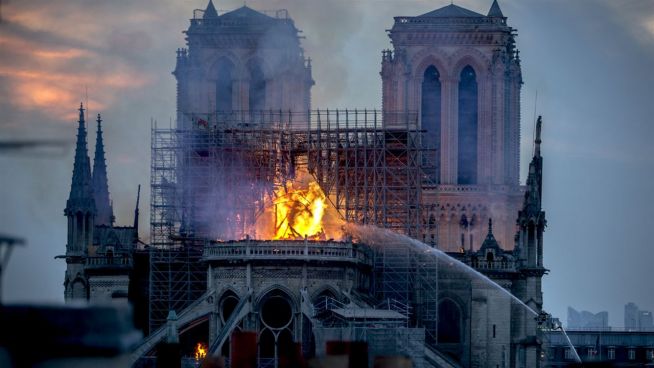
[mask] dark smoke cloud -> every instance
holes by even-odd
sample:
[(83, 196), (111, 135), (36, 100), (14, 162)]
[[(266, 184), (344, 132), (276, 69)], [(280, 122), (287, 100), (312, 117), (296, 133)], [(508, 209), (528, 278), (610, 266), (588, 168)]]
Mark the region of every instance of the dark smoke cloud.
[[(653, 291), (648, 271), (653, 254), (649, 229), (654, 228), (654, 221), (649, 212), (654, 205), (654, 149), (650, 142), (654, 135), (654, 104), (650, 103), (654, 92), (654, 10), (650, 1), (566, 0), (499, 0), (502, 9), (519, 33), (518, 42), (523, 62), (523, 171), (530, 156), (535, 93), (538, 89), (538, 113), (544, 114), (545, 204), (548, 215), (545, 260), (552, 273), (545, 278), (545, 308), (562, 317), (568, 304), (580, 309), (609, 310), (611, 324), (621, 325), (623, 303), (634, 301), (644, 309), (654, 309)], [(194, 8), (205, 8), (206, 0), (160, 1), (15, 0), (3, 4), (0, 32), (0, 138), (5, 139), (20, 137), (74, 139), (76, 107), (88, 88), (92, 116), (101, 111), (104, 117), (110, 188), (119, 224), (131, 224), (137, 184), (144, 184), (142, 197), (148, 199), (150, 117), (157, 119), (160, 126), (168, 126), (175, 113), (174, 49), (185, 46), (182, 30), (186, 29)], [(315, 86), (313, 90), (313, 107), (379, 107), (381, 102), (380, 51), (391, 46), (384, 30), (391, 28), (394, 15), (418, 15), (445, 5), (450, 1), (388, 0), (264, 0), (247, 2), (254, 9), (287, 8), (304, 35), (305, 54), (313, 59)], [(0, 232), (27, 237), (28, 247), (16, 251), (4, 281), (7, 300), (62, 300), (64, 263), (52, 259), (65, 251), (65, 219), (62, 214), (69, 189), (73, 155), (70, 149), (63, 159), (0, 155)], [(492, 0), (459, 1), (455, 3), (485, 14)], [(234, 9), (243, 5), (240, 0), (214, 2), (219, 9)], [(146, 199), (142, 202), (141, 223), (147, 224), (149, 217)], [(91, 123), (91, 150), (94, 131)]]

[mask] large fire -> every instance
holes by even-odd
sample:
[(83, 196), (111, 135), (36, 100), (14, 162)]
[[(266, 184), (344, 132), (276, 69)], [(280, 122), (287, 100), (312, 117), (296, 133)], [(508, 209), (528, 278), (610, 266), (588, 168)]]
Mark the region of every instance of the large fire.
[(257, 222), (256, 229), (256, 237), (261, 239), (282, 240), (295, 240), (307, 238), (314, 240), (337, 239), (342, 238), (342, 222), (336, 210), (330, 205), (327, 197), (319, 185), (307, 171), (299, 171), (296, 175), (295, 179), (278, 186), (264, 213)]
[(197, 362), (205, 358), (207, 354), (207, 348), (206, 344), (199, 342), (198, 342), (195, 349), (194, 358)]

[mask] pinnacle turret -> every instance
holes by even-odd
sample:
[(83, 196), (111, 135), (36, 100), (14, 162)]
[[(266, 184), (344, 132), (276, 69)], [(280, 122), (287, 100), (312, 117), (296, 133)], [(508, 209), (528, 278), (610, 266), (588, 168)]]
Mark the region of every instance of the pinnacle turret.
[(504, 18), (504, 16), (501, 10), (497, 0), (494, 0), (488, 14), (489, 17), (495, 17)]
[(208, 5), (204, 13), (203, 18), (204, 19), (210, 18), (214, 18), (218, 17), (218, 14), (216, 9), (213, 4), (212, 0), (209, 0), (209, 1)]
[(88, 155), (87, 142), (87, 133), (85, 125), (84, 110), (83, 104), (80, 104), (78, 126), (77, 139), (71, 188), (65, 211), (67, 215), (77, 212), (90, 213), (95, 214), (95, 203), (93, 195), (90, 162)]
[(539, 116), (536, 125), (536, 134), (534, 142), (534, 156), (530, 162), (527, 180), (527, 191), (525, 194), (524, 210), (530, 209), (532, 211), (541, 211), (542, 187), (542, 160), (540, 147), (542, 140), (541, 141), (542, 118), (543, 117)]
[(107, 173), (103, 139), (102, 124), (101, 114), (97, 114), (97, 125), (96, 142), (92, 178), (92, 186), (96, 209), (96, 217), (95, 221), (96, 225), (105, 225), (109, 226), (113, 225), (114, 220), (113, 211), (109, 196)]
[(485, 239), (480, 248), (480, 252), (484, 253), (488, 248), (501, 249), (501, 248), (499, 244), (495, 238), (492, 231), (492, 220), (493, 219), (489, 218), (488, 225), (488, 230), (487, 235)]

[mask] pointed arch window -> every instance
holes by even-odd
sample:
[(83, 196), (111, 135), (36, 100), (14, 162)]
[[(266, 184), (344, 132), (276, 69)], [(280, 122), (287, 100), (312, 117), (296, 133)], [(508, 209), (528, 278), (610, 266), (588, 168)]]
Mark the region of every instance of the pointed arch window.
[(460, 308), (455, 302), (450, 299), (443, 299), (438, 306), (438, 343), (461, 343), (461, 329), (462, 321)]
[(253, 62), (248, 65), (248, 67), (250, 74), (249, 97), (249, 111), (254, 114), (261, 112), (265, 109), (265, 101), (266, 83), (264, 74), (259, 63), (257, 62)]
[(462, 71), (460, 75), (459, 88), (458, 113), (458, 184), (477, 184), (477, 144), (478, 138), (477, 134), (478, 128), (478, 86), (474, 69), (468, 65)]
[(436, 67), (432, 65), (424, 71), (422, 86), (421, 115), (422, 129), (426, 130), (426, 136), (428, 146), (435, 148), (435, 157), (427, 158), (435, 161), (426, 164), (435, 166), (435, 171), (432, 176), (436, 183), (440, 183), (440, 152), (441, 130), (441, 90), (440, 75)]
[(228, 59), (222, 58), (218, 63), (218, 74), (216, 77), (216, 95), (215, 108), (218, 113), (230, 113), (233, 107), (233, 96), (232, 85), (234, 66)]

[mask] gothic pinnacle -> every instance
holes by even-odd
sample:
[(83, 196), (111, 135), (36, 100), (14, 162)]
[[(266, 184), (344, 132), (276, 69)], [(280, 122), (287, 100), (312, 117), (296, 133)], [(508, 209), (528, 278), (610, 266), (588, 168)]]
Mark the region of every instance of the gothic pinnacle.
[(90, 161), (88, 156), (87, 141), (87, 135), (84, 116), (85, 109), (82, 103), (80, 103), (79, 114), (77, 138), (75, 153), (73, 172), (71, 187), (69, 198), (66, 207), (66, 212), (71, 213), (76, 211), (89, 212), (95, 213), (95, 205), (93, 199), (91, 184), (91, 176)]
[(97, 127), (95, 153), (94, 158), (92, 180), (93, 193), (97, 210), (96, 225), (104, 225), (111, 226), (113, 223), (113, 211), (109, 196), (106, 161), (105, 158), (101, 115), (97, 114)]

